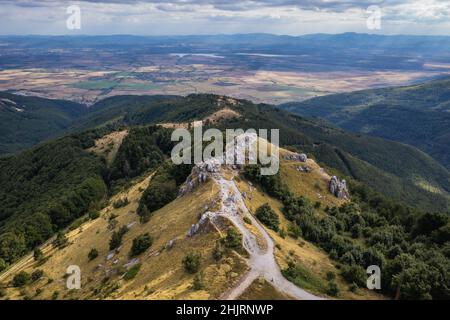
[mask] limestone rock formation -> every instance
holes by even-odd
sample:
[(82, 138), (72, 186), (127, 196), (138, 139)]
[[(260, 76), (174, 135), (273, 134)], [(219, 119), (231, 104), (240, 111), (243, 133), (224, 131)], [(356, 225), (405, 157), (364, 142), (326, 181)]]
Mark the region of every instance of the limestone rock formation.
[(329, 186), (329, 191), (335, 196), (340, 199), (345, 199), (349, 197), (349, 193), (346, 182), (344, 179), (341, 181), (335, 176), (333, 176), (330, 181)]

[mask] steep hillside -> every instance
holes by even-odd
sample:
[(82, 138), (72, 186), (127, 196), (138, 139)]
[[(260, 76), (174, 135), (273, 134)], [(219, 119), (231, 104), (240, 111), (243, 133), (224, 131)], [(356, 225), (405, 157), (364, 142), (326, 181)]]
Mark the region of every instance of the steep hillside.
[[(2, 291), (4, 297), (12, 299), (211, 299), (219, 298), (234, 299), (241, 297), (267, 299), (275, 297), (286, 299), (300, 299), (333, 298), (327, 290), (327, 274), (335, 273), (340, 298), (356, 299), (369, 298), (378, 300), (381, 296), (363, 289), (353, 292), (347, 289), (348, 284), (340, 275), (334, 264), (323, 251), (312, 244), (303, 241), (300, 247), (296, 239), (279, 235), (263, 225), (254, 216), (257, 208), (267, 202), (275, 208), (283, 229), (288, 230), (290, 222), (283, 217), (281, 203), (254, 187), (236, 170), (229, 166), (213, 166), (208, 170), (206, 165), (198, 165), (182, 187), (180, 195), (174, 200), (153, 212), (148, 221), (142, 221), (139, 215), (139, 207), (145, 193), (155, 182), (156, 173), (146, 174), (133, 181), (129, 187), (110, 198), (107, 205), (99, 213), (99, 217), (81, 219), (76, 227), (66, 233), (67, 243), (59, 248), (52, 241), (41, 246), (42, 257), (37, 260), (30, 254), (12, 266), (0, 276), (0, 283), (7, 284)], [(300, 163), (282, 160), (282, 172), (296, 180), (305, 178), (301, 189), (286, 181), (300, 193), (315, 194), (316, 182), (326, 189), (330, 177), (311, 159), (306, 164), (313, 170), (302, 174), (296, 168)], [(284, 270), (292, 259), (297, 261), (306, 271), (315, 276), (303, 283), (313, 295), (285, 279)], [(69, 265), (78, 265), (82, 273), (81, 290), (67, 290), (65, 273)], [(151, 245), (139, 254), (131, 254), (134, 240), (147, 232), (152, 237)], [(347, 200), (340, 200), (323, 190), (324, 196), (317, 200), (325, 206), (343, 204)], [(183, 262), (188, 255), (202, 257), (194, 273), (190, 271)], [(24, 285), (17, 286), (15, 276), (24, 273), (37, 275)], [(125, 226), (125, 230), (118, 246), (112, 249), (112, 239)], [(205, 183), (199, 180), (200, 171), (208, 176)], [(251, 289), (256, 286), (260, 287), (256, 293)], [(195, 184), (193, 188), (187, 187), (191, 181)], [(282, 156), (289, 153), (283, 149)], [(94, 248), (96, 255), (90, 255)]]
[[(133, 180), (118, 193), (111, 197), (99, 214), (83, 217), (73, 228), (16, 263), (0, 275), (2, 298), (23, 299), (269, 299), (384, 299), (380, 294), (366, 289), (366, 267), (375, 264), (383, 268), (382, 293), (389, 297), (408, 299), (448, 298), (450, 294), (446, 285), (450, 278), (447, 248), (449, 219), (447, 215), (422, 214), (390, 202), (362, 186), (353, 187), (349, 198), (337, 198), (329, 192), (331, 177), (315, 161), (283, 149), (280, 153), (281, 171), (273, 176), (261, 176), (257, 165), (242, 166), (221, 165), (216, 157), (196, 165), (178, 189), (178, 196), (154, 208), (148, 208), (148, 214), (143, 215), (143, 207), (153, 195), (152, 190), (186, 174), (173, 175), (173, 167), (168, 163)], [(81, 269), (81, 289), (67, 290), (66, 270), (71, 264)], [(248, 135), (251, 142), (256, 137)]]
[[(92, 111), (100, 121), (94, 123), (99, 126), (116, 127), (134, 125), (163, 124), (170, 129), (179, 126), (187, 128), (192, 121), (203, 119), (205, 127), (215, 127), (220, 129), (233, 128), (279, 128), (282, 145), (300, 149), (314, 154), (318, 161), (331, 168), (336, 168), (345, 174), (366, 183), (377, 190), (405, 203), (423, 208), (431, 208), (435, 210), (446, 210), (449, 204), (450, 180), (450, 172), (430, 157), (414, 148), (403, 144), (368, 136), (351, 134), (331, 126), (323, 121), (307, 119), (282, 111), (269, 105), (256, 105), (248, 101), (229, 98), (221, 96), (200, 94), (183, 97), (170, 97), (166, 100), (161, 101), (162, 97), (119, 97), (111, 98), (113, 106), (108, 108), (93, 106)], [(220, 115), (225, 109), (235, 112), (232, 117)], [(89, 114), (84, 121), (89, 121)]]
[(88, 109), (84, 106), (70, 101), (54, 100), (46, 99), (35, 97), (14, 95), (0, 92), (0, 155), (15, 153), (49, 138), (55, 137), (65, 132), (74, 120), (79, 118)]
[[(77, 219), (85, 214), (95, 212), (109, 195), (113, 194), (131, 179), (159, 166), (164, 161), (164, 154), (170, 146), (170, 132), (164, 129), (155, 127), (133, 128), (123, 131), (95, 130), (69, 136), (35, 147), (20, 154), (0, 159), (0, 270), (4, 268), (15, 261), (28, 251), (41, 244), (59, 231), (69, 226)], [(104, 143), (109, 143), (105, 150)]]
[(299, 114), (323, 118), (335, 125), (350, 131), (376, 136), (409, 144), (420, 149), (429, 154), (449, 169), (450, 167), (450, 78), (417, 85), (404, 87), (370, 90), (325, 96), (298, 103), (292, 103), (281, 105), (283, 109)]
[[(96, 127), (120, 132), (130, 126), (154, 124), (163, 124), (168, 128), (183, 126), (188, 127), (192, 121), (203, 119), (204, 125), (221, 128), (280, 128), (282, 145), (300, 149), (314, 154), (318, 161), (329, 167), (338, 169), (344, 174), (364, 182), (379, 191), (389, 195), (393, 198), (421, 208), (430, 208), (436, 210), (444, 210), (448, 207), (450, 186), (450, 173), (428, 156), (412, 147), (381, 139), (347, 133), (318, 120), (309, 120), (287, 113), (268, 105), (255, 105), (248, 101), (213, 95), (192, 95), (185, 97), (163, 96), (119, 96), (106, 99), (97, 103), (88, 109), (82, 116), (72, 120), (68, 132), (79, 132)], [(110, 146), (104, 146), (107, 152)], [(112, 155), (119, 150), (112, 150)], [(124, 158), (121, 165), (126, 165)]]

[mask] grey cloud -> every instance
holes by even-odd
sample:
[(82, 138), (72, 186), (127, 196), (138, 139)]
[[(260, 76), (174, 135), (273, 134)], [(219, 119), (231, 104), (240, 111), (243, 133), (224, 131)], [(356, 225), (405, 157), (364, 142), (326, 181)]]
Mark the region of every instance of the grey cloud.
[[(170, 0), (168, 1), (160, 0), (81, 0), (81, 2), (113, 4), (128, 4), (151, 3), (156, 4), (163, 10), (170, 10), (170, 5), (176, 5), (180, 8), (195, 5), (209, 5), (219, 10), (232, 11), (253, 10), (268, 7), (288, 7), (286, 6), (296, 7), (305, 10), (320, 10), (341, 12), (353, 8), (366, 8), (371, 5), (378, 4), (392, 5), (398, 3), (407, 3), (409, 0), (391, 0), (387, 1), (379, 0), (336, 0), (332, 1), (326, 0), (233, 0)], [(0, 4), (13, 4), (19, 6), (25, 6), (30, 7), (69, 3), (71, 1), (51, 0), (21, 0), (17, 1), (9, 0), (0, 0)]]

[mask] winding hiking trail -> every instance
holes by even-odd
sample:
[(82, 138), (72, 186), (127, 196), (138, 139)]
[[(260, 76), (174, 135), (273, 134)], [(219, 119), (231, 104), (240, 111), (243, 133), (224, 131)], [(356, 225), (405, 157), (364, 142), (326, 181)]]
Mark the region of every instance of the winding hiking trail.
[[(238, 229), (241, 233), (243, 238), (243, 246), (248, 252), (250, 256), (248, 263), (250, 270), (240, 281), (237, 285), (222, 296), (222, 299), (237, 299), (252, 283), (256, 279), (260, 277), (264, 278), (275, 288), (286, 295), (299, 300), (322, 300), (323, 298), (311, 294), (295, 285), (286, 279), (282, 274), (279, 266), (275, 259), (274, 252), (275, 245), (273, 240), (265, 229), (249, 211), (237, 186), (233, 178), (239, 174), (238, 170), (235, 166), (225, 165), (223, 159), (217, 157), (208, 159), (204, 162), (196, 166), (196, 168), (192, 171), (197, 173), (200, 181), (204, 181), (206, 176), (210, 176), (213, 181), (220, 187), (219, 197), (220, 205), (220, 209), (215, 212), (209, 212), (204, 215), (213, 220), (219, 216), (223, 217), (231, 221)], [(258, 142), (258, 137), (254, 134), (249, 134), (239, 140), (235, 146), (236, 154), (241, 153), (246, 148), (246, 144), (253, 144)], [(242, 217), (247, 217), (252, 220), (252, 225), (256, 228), (266, 244), (263, 249), (258, 243), (258, 239), (247, 227)], [(232, 175), (229, 180), (224, 177), (225, 170)], [(200, 220), (204, 222), (205, 218)], [(275, 148), (272, 144), (271, 148)]]
[[(232, 300), (237, 299), (251, 284), (254, 280), (260, 277), (264, 278), (278, 290), (283, 293), (296, 299), (303, 300), (318, 300), (322, 298), (313, 295), (299, 288), (288, 280), (284, 278), (274, 256), (274, 249), (275, 245), (272, 239), (267, 232), (251, 214), (246, 206), (241, 194), (233, 180), (228, 180), (219, 174), (214, 174), (212, 179), (220, 186), (221, 202), (221, 210), (219, 215), (228, 218), (239, 230), (243, 236), (243, 243), (244, 247), (250, 254), (249, 264), (250, 270), (239, 283), (222, 298)], [(246, 227), (245, 223), (241, 217), (246, 216), (251, 219), (252, 223), (263, 237), (268, 247), (263, 249), (259, 247), (256, 237)], [(238, 213), (242, 211), (242, 215)]]

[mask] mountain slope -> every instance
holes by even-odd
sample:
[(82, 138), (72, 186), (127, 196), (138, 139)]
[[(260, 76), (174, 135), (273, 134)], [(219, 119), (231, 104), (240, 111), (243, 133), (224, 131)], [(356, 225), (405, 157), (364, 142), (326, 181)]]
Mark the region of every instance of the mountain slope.
[[(60, 245), (49, 243), (41, 247), (41, 256), (34, 259), (29, 255), (1, 275), (2, 297), (16, 299), (205, 299), (245, 297), (311, 299), (323, 298), (364, 299), (379, 299), (385, 297), (366, 289), (366, 266), (375, 264), (383, 268), (383, 293), (391, 297), (396, 294), (405, 299), (447, 299), (450, 294), (446, 285), (450, 277), (448, 258), (444, 244), (448, 239), (448, 224), (450, 220), (446, 215), (420, 214), (363, 189), (356, 190), (353, 199), (338, 199), (328, 191), (329, 175), (311, 159), (303, 162), (286, 150), (280, 150), (281, 171), (275, 176), (260, 176), (258, 166), (245, 166), (241, 169), (231, 165), (222, 165), (213, 158), (197, 164), (179, 190), (178, 197), (152, 212), (148, 220), (142, 220), (140, 208), (149, 190), (162, 182), (158, 176), (171, 180), (165, 173), (168, 164), (163, 164), (155, 172), (142, 174), (116, 195), (112, 196), (97, 217), (86, 218), (66, 233), (67, 243)], [(81, 289), (67, 290), (66, 283), (71, 278), (66, 275), (68, 265), (78, 266), (82, 272)], [(276, 228), (260, 215), (261, 207), (270, 212), (272, 221), (279, 221)], [(257, 293), (250, 292), (262, 282), (264, 288)], [(308, 166), (310, 170), (300, 171), (298, 166)], [(141, 238), (151, 239), (144, 247)], [(119, 243), (115, 241), (119, 232), (121, 236)], [(397, 283), (398, 276), (402, 276), (402, 282)]]
[[(108, 121), (104, 123), (109, 126), (157, 124), (158, 123), (183, 124), (186, 128), (188, 122), (204, 118), (205, 125), (221, 129), (234, 128), (253, 128), (280, 129), (281, 145), (313, 153), (317, 160), (350, 176), (366, 183), (377, 190), (394, 198), (418, 207), (437, 210), (447, 210), (449, 204), (450, 182), (450, 174), (448, 170), (424, 153), (410, 146), (395, 142), (367, 136), (351, 134), (318, 120), (306, 119), (283, 111), (269, 105), (256, 105), (248, 101), (234, 99), (213, 95), (191, 95), (186, 97), (175, 97), (161, 103), (143, 102), (144, 97), (140, 97), (141, 104), (139, 108), (129, 110), (120, 117), (115, 117), (114, 122)], [(232, 110), (239, 115), (212, 123), (208, 121), (209, 116), (225, 108)], [(123, 100), (116, 108), (122, 109), (127, 100)], [(107, 120), (109, 110), (101, 115)]]
[[(314, 154), (320, 162), (329, 167), (334, 168), (351, 177), (364, 182), (379, 191), (413, 206), (435, 210), (444, 210), (448, 207), (450, 187), (450, 173), (428, 156), (412, 147), (386, 140), (351, 134), (335, 128), (322, 121), (307, 119), (287, 113), (268, 105), (256, 105), (248, 101), (213, 95), (191, 95), (186, 97), (162, 96), (119, 96), (106, 99), (95, 104), (80, 116), (70, 121), (69, 127), (64, 130), (71, 132), (81, 132), (94, 127), (103, 128), (107, 130), (119, 130), (123, 127), (164, 123), (169, 127), (179, 124), (186, 124), (194, 120), (203, 119), (205, 126), (214, 126), (222, 129), (231, 128), (277, 128), (281, 130), (281, 144)], [(124, 161), (119, 169), (123, 170)]]
[(66, 130), (74, 120), (80, 117), (86, 110), (85, 106), (69, 101), (44, 99), (36, 97), (16, 95), (0, 92), (0, 155), (14, 153), (36, 144), (42, 141), (59, 135), (66, 131)]
[(320, 97), (298, 103), (292, 103), (281, 105), (283, 109), (296, 113), (311, 116), (324, 118), (335, 125), (350, 131), (376, 136), (409, 144), (420, 149), (429, 154), (449, 169), (450, 167), (450, 78), (412, 86), (371, 90)]
[[(338, 272), (327, 256), (311, 243), (299, 248), (294, 239), (283, 239), (279, 235), (264, 227), (253, 216), (257, 205), (263, 201), (277, 204), (276, 200), (256, 189), (248, 190), (252, 186), (229, 165), (209, 172), (207, 182), (197, 183), (199, 170), (193, 170), (186, 184), (190, 181), (196, 182), (194, 188), (181, 193), (178, 198), (152, 213), (150, 221), (139, 224), (138, 206), (142, 199), (143, 191), (154, 183), (155, 173), (146, 174), (132, 182), (130, 187), (112, 197), (100, 212), (100, 216), (93, 220), (85, 219), (75, 228), (67, 233), (68, 244), (60, 249), (50, 243), (42, 245), (41, 250), (46, 258), (42, 261), (34, 261), (31, 255), (25, 257), (0, 276), (0, 283), (7, 283), (21, 272), (31, 273), (41, 269), (44, 276), (20, 288), (7, 288), (4, 293), (8, 298), (57, 299), (196, 299), (237, 298), (252, 283), (261, 281), (258, 277), (265, 277), (269, 287), (260, 293), (264, 299), (273, 297), (273, 292), (281, 291), (280, 296), (305, 299), (317, 298), (286, 280), (279, 268), (286, 268), (286, 257), (298, 259), (301, 254), (306, 254), (305, 268), (320, 271), (320, 281), (325, 283), (326, 272)], [(189, 252), (201, 254), (200, 274), (203, 285), (196, 289), (196, 277), (183, 269), (183, 259)], [(66, 268), (70, 265), (79, 265), (83, 275), (81, 290), (66, 290)], [(153, 239), (150, 248), (135, 257), (129, 255), (134, 239), (148, 232)], [(380, 296), (363, 289), (357, 293), (347, 292), (345, 281), (338, 275), (338, 284), (344, 298), (380, 298)], [(329, 177), (325, 178), (312, 159), (307, 162), (314, 169), (304, 187), (311, 190), (316, 179), (325, 185)], [(123, 226), (128, 226), (119, 248), (111, 250), (111, 236)], [(346, 202), (327, 195), (320, 200), (328, 204), (341, 204)], [(231, 225), (242, 232), (237, 241), (229, 239)], [(294, 167), (295, 163), (289, 163), (283, 170), (287, 170), (289, 175), (302, 176)], [(314, 293), (323, 297), (327, 294), (324, 289), (311, 287)], [(95, 247), (99, 255), (89, 260), (89, 252)], [(129, 202), (120, 207), (113, 205), (125, 197)], [(217, 244), (222, 242), (221, 256), (217, 257)], [(251, 218), (252, 224), (243, 221), (243, 217)], [(248, 196), (244, 199), (241, 194), (245, 189)], [(289, 222), (282, 220), (283, 226), (287, 228)], [(265, 264), (257, 264), (260, 257)], [(266, 260), (272, 261), (270, 267), (266, 264)], [(250, 196), (255, 197), (254, 201), (249, 201)], [(283, 219), (278, 208), (277, 213)]]

